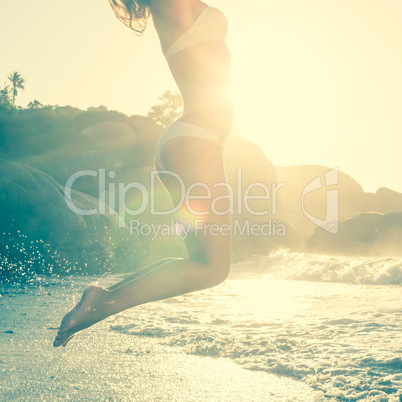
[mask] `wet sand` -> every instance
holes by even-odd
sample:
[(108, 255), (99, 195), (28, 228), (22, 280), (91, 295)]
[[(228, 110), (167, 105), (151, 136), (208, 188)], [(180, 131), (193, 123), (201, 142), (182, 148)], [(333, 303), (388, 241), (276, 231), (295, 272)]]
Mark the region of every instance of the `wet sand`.
[(188, 355), (176, 348), (161, 344), (158, 338), (128, 336), (109, 330), (110, 324), (107, 320), (77, 335), (66, 348), (53, 348), (52, 343), (57, 331), (57, 326), (66, 306), (66, 302), (74, 289), (70, 287), (27, 289), (24, 294), (12, 290), (0, 297), (1, 316), (0, 323), (0, 400), (56, 400), (165, 401), (307, 401), (320, 400), (319, 394), (301, 382), (263, 372), (246, 370), (228, 359)]

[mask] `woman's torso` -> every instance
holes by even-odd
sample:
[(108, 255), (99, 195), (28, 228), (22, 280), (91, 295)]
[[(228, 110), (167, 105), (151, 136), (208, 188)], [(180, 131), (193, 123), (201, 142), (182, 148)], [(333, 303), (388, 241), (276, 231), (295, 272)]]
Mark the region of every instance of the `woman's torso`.
[[(207, 128), (223, 136), (228, 135), (232, 122), (233, 109), (230, 94), (230, 55), (224, 40), (214, 40), (212, 41), (203, 41), (188, 47), (174, 54), (168, 61), (169, 67), (183, 97), (184, 108), (181, 120)], [(167, 17), (162, 13), (152, 13), (155, 27), (159, 36), (164, 54), (176, 40), (192, 27), (197, 17), (207, 6), (204, 2), (196, 1), (193, 6), (175, 14), (175, 18)]]

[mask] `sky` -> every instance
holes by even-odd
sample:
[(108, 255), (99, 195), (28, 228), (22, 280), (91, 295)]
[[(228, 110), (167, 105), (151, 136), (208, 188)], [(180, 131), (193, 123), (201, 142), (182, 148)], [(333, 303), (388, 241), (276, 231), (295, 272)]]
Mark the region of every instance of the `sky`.
[[(207, 4), (220, 8), (226, 15), (229, 22), (228, 44), (232, 59), (232, 91), (235, 107), (235, 127), (242, 137), (258, 144), (275, 166), (314, 164), (336, 167), (350, 175), (360, 183), (365, 191), (374, 192), (382, 186), (402, 192), (402, 23), (402, 0), (213, 0)], [(35, 98), (43, 104), (75, 106), (81, 108), (103, 105), (130, 115), (145, 115), (161, 94), (168, 89), (177, 90), (161, 51), (157, 36), (152, 25), (143, 37), (138, 37), (114, 17), (107, 0), (99, 1), (94, 0), (59, 2), (47, 0), (16, 0), (0, 3), (0, 88), (12, 71), (18, 71), (26, 81), (25, 90), (19, 93), (16, 103), (24, 107)]]

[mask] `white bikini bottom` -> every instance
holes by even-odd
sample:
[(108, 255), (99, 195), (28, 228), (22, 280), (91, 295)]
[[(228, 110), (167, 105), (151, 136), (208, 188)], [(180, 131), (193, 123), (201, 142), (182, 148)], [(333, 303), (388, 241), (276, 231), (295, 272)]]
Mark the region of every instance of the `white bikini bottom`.
[(223, 150), (224, 144), (224, 139), (220, 135), (209, 130), (205, 128), (192, 124), (180, 121), (176, 121), (170, 126), (167, 129), (156, 144), (155, 155), (155, 165), (157, 169), (166, 170), (162, 163), (161, 156), (161, 150), (164, 144), (168, 141), (174, 138), (182, 136), (203, 138), (212, 141), (216, 143), (219, 149)]

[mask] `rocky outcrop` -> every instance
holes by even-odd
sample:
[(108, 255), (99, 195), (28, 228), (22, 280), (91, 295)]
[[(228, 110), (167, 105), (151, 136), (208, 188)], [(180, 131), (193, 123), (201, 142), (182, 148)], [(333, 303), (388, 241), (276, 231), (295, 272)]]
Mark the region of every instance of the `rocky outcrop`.
[(320, 228), (317, 228), (311, 237), (308, 244), (308, 249), (315, 252), (346, 255), (393, 255), (402, 256), (402, 213), (391, 213), (387, 214), (375, 213), (361, 213), (342, 221), (339, 226), (339, 232), (335, 235), (331, 234)]
[(133, 268), (144, 261), (144, 251), (138, 238), (130, 237), (126, 228), (120, 228), (117, 215), (103, 214), (94, 214), (80, 215), (71, 210), (68, 205), (87, 211), (100, 209), (99, 201), (86, 194), (72, 190), (71, 199), (66, 201), (64, 189), (49, 176), (31, 167), (0, 158), (0, 204), (1, 262), (0, 276), (10, 278), (28, 278), (33, 272), (47, 274), (68, 274), (76, 272), (96, 274), (111, 270), (113, 272), (127, 270), (127, 266)]
[[(128, 213), (128, 209), (135, 211), (143, 201), (142, 188), (153, 200), (155, 208), (159, 211), (173, 209), (172, 201), (157, 177), (154, 182), (155, 187), (151, 189), (155, 145), (164, 130), (151, 119), (141, 116), (126, 117), (120, 113), (108, 111), (103, 107), (82, 111), (72, 108), (49, 107), (36, 110), (20, 110), (0, 114), (0, 155), (13, 160), (1, 160), (0, 187), (1, 272), (27, 273), (29, 269), (41, 273), (68, 273), (74, 271), (97, 273), (110, 267), (114, 270), (132, 271), (134, 265), (165, 257), (186, 255), (185, 243), (177, 237), (148, 235), (127, 237), (131, 219), (146, 225), (168, 225), (176, 218), (174, 214), (154, 215), (150, 208), (150, 200), (139, 216)], [(380, 189), (374, 194), (364, 192), (362, 188), (351, 176), (339, 171), (338, 183), (325, 183), (329, 167), (312, 165), (285, 167), (275, 167), (258, 146), (233, 133), (228, 138), (224, 152), (224, 160), (229, 184), (233, 191), (232, 197), (234, 231), (233, 250), (239, 254), (257, 253), (265, 254), (282, 247), (294, 250), (304, 250), (333, 253), (398, 253), (401, 236), (399, 223), (402, 210), (402, 194), (385, 188)], [(77, 215), (66, 206), (64, 188), (71, 177), (82, 171), (92, 172), (76, 179), (72, 186), (72, 202), (83, 209), (97, 209), (102, 201), (106, 202), (105, 210), (121, 211), (123, 204), (127, 207), (119, 217), (125, 222), (125, 229), (119, 228), (117, 215)], [(326, 218), (328, 191), (337, 191), (340, 226), (338, 235), (329, 234), (315, 225)], [(124, 187), (124, 200), (119, 192), (120, 185)]]
[(232, 221), (234, 231), (233, 242), (235, 253), (250, 253), (267, 254), (278, 248), (298, 249), (301, 245), (301, 237), (292, 223), (287, 220), (283, 209), (279, 211), (276, 201), (276, 185), (278, 181), (276, 169), (267, 157), (258, 146), (238, 136), (229, 136), (224, 153), (225, 165), (228, 181), (233, 190), (233, 211)]
[[(339, 215), (340, 220), (362, 211), (356, 209), (356, 205), (364, 195), (362, 187), (352, 178), (348, 175), (342, 172), (338, 174), (337, 184), (326, 185), (326, 181), (325, 174), (332, 169), (328, 167), (312, 165), (302, 165), (304, 166), (282, 167), (277, 167), (278, 184), (284, 185), (278, 194), (278, 209), (284, 216), (288, 220), (293, 224), (301, 235), (307, 238), (314, 232), (316, 225), (308, 218), (309, 214), (321, 220), (325, 220), (327, 204), (327, 192), (335, 189), (338, 193), (338, 202), (336, 207)], [(308, 187), (314, 180), (318, 180), (321, 187), (309, 192)]]

